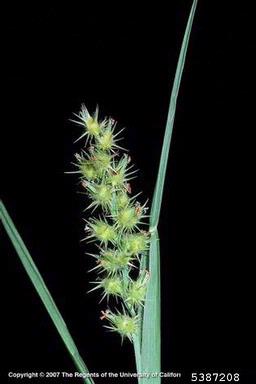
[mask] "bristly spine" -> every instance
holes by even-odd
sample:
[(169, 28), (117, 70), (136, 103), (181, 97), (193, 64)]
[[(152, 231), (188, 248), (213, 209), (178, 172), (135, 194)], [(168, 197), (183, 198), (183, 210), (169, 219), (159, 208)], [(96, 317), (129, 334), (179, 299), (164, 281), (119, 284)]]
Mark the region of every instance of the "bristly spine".
[[(148, 218), (146, 203), (142, 204), (136, 200), (139, 193), (133, 197), (130, 182), (136, 175), (137, 170), (134, 170), (130, 157), (118, 143), (122, 139), (118, 137), (123, 130), (116, 132), (117, 123), (111, 118), (99, 119), (99, 110), (97, 106), (95, 113), (91, 115), (83, 104), (80, 111), (77, 115), (75, 120), (71, 120), (83, 127), (83, 132), (77, 140), (85, 139), (85, 144), (80, 154), (75, 154), (77, 171), (72, 172), (80, 174), (80, 181), (90, 202), (84, 210), (92, 209), (94, 216), (85, 219), (86, 223), (85, 230), (86, 236), (83, 240), (97, 242), (97, 254), (92, 254), (97, 264), (90, 270), (98, 273), (96, 280), (91, 283), (95, 285), (89, 292), (100, 289), (102, 293), (101, 301), (106, 298), (108, 303), (111, 307), (111, 298), (115, 298), (115, 311), (108, 309), (102, 312), (101, 318), (109, 321), (107, 328), (120, 334), (122, 339), (128, 338), (131, 342), (138, 331), (140, 308), (144, 303), (149, 275), (147, 271), (141, 271), (141, 259), (149, 249), (150, 233), (141, 227), (148, 224), (143, 221)], [(116, 309), (116, 306), (120, 306), (122, 310)]]

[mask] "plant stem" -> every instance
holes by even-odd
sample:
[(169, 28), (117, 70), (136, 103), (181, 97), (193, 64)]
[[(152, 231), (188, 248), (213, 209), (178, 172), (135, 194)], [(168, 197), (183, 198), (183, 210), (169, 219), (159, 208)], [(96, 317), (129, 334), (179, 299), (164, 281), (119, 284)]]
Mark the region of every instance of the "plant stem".
[[(137, 373), (141, 373), (142, 372), (141, 361), (141, 350), (140, 345), (141, 347), (141, 342), (138, 335), (135, 335), (133, 338), (133, 343), (135, 356), (136, 362), (136, 367)], [(141, 378), (138, 377), (138, 383), (140, 384), (141, 382)]]

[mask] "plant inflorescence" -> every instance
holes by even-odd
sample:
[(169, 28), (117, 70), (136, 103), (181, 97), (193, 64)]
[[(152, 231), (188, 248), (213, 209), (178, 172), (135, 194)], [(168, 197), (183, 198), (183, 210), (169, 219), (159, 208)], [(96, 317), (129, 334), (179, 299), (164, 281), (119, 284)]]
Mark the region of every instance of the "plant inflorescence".
[[(91, 255), (95, 260), (95, 266), (90, 270), (97, 273), (96, 279), (92, 282), (93, 287), (90, 291), (100, 290), (102, 294), (101, 301), (106, 299), (109, 307), (102, 313), (101, 319), (107, 319), (109, 323), (106, 327), (112, 331), (116, 331), (121, 335), (122, 339), (126, 337), (132, 341), (138, 331), (141, 309), (145, 299), (149, 274), (141, 265), (141, 260), (148, 251), (150, 239), (150, 235), (148, 231), (142, 229), (143, 225), (147, 224), (147, 210), (146, 203), (142, 204), (136, 200), (139, 194), (132, 196), (130, 181), (135, 177), (136, 171), (131, 163), (131, 158), (119, 144), (121, 131), (116, 132), (116, 122), (111, 118), (99, 119), (98, 107), (92, 116), (86, 107), (82, 105), (80, 112), (76, 114), (77, 120), (72, 120), (83, 127), (83, 134), (76, 140), (85, 139), (85, 144), (80, 153), (75, 155), (77, 168), (76, 173), (80, 173), (80, 180), (89, 200), (89, 205), (85, 208), (92, 210), (93, 217), (85, 218), (86, 224), (85, 228), (86, 236), (83, 240), (97, 242), (97, 252)], [(109, 309), (114, 298), (115, 303), (114, 310)]]

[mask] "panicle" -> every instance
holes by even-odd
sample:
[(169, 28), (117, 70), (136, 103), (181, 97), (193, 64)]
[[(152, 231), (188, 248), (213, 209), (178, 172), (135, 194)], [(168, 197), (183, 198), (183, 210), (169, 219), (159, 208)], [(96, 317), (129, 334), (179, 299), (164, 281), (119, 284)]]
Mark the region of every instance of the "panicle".
[(122, 310), (116, 309), (115, 312), (108, 310), (104, 312), (101, 318), (109, 321), (107, 328), (120, 334), (122, 339), (127, 338), (132, 341), (138, 330), (139, 314), (139, 309), (144, 303), (149, 275), (146, 271), (141, 271), (141, 262), (149, 248), (150, 234), (140, 227), (147, 225), (146, 204), (141, 205), (137, 200), (138, 194), (133, 197), (130, 181), (136, 177), (136, 171), (131, 163), (131, 158), (118, 143), (121, 139), (119, 136), (123, 129), (116, 132), (117, 122), (111, 118), (99, 119), (99, 111), (98, 106), (92, 116), (83, 103), (79, 113), (75, 115), (77, 119), (72, 121), (83, 127), (83, 132), (77, 140), (85, 139), (85, 144), (81, 153), (75, 155), (76, 161), (75, 165), (78, 169), (75, 173), (79, 173), (81, 183), (89, 200), (89, 204), (85, 210), (92, 209), (92, 213), (98, 210), (98, 215), (86, 218), (86, 236), (84, 240), (96, 242), (98, 253), (94, 257), (96, 264), (91, 270), (100, 274), (93, 283), (94, 287), (89, 291), (102, 290), (102, 300), (106, 298), (110, 304), (113, 297)]

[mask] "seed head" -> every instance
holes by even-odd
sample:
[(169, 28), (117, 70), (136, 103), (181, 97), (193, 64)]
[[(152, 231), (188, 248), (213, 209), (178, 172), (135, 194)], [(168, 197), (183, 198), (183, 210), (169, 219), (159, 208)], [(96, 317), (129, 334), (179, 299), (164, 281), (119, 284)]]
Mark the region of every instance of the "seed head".
[(121, 279), (117, 276), (113, 276), (109, 277), (106, 277), (106, 278), (102, 280), (100, 284), (104, 291), (104, 297), (106, 296), (108, 297), (109, 295), (118, 296), (122, 296), (123, 292), (123, 288)]
[(101, 254), (98, 260), (98, 268), (104, 271), (109, 275), (115, 275), (119, 272), (121, 272), (125, 269), (133, 267), (133, 266), (132, 262), (134, 258), (130, 255), (127, 254), (121, 250), (117, 249), (114, 250), (112, 249), (101, 250)]
[(88, 208), (96, 207), (94, 208), (101, 206), (105, 211), (109, 210), (112, 202), (112, 188), (108, 185), (107, 185), (102, 182), (99, 184), (91, 183), (87, 183), (87, 188), (88, 194), (93, 201), (92, 202), (89, 206)]
[(94, 180), (98, 178), (97, 172), (94, 166), (91, 162), (87, 160), (81, 164), (80, 165), (80, 169), (82, 176), (88, 180)]
[(113, 134), (111, 130), (107, 130), (102, 133), (102, 134), (97, 137), (97, 141), (98, 147), (99, 149), (105, 151), (109, 151), (112, 149), (113, 143), (114, 137), (113, 139)]
[(126, 192), (122, 191), (119, 191), (115, 196), (115, 206), (117, 210), (119, 210), (125, 208), (129, 205), (130, 201), (130, 199)]
[(111, 185), (119, 190), (126, 190), (127, 181), (133, 179), (132, 175), (138, 171), (134, 170), (136, 171), (132, 171), (130, 170), (134, 167), (132, 166), (128, 166), (128, 165), (130, 161), (128, 156), (126, 155), (125, 155), (117, 162), (114, 161), (108, 175), (108, 181)]
[(79, 113), (80, 114), (73, 114), (79, 119), (77, 120), (71, 120), (74, 122), (84, 127), (85, 131), (77, 140), (77, 141), (86, 136), (91, 139), (98, 137), (100, 133), (104, 128), (106, 124), (106, 121), (99, 122), (98, 119), (98, 106), (93, 116), (91, 116), (84, 104), (83, 104)]
[(123, 231), (132, 231), (136, 229), (138, 224), (139, 224), (140, 217), (137, 215), (135, 207), (129, 206), (126, 207), (121, 209), (120, 209), (118, 213), (113, 217), (116, 221), (116, 227), (122, 230)]
[(92, 162), (96, 170), (99, 177), (104, 177), (104, 176), (109, 170), (111, 166), (112, 159), (112, 155), (106, 152), (99, 150), (95, 149), (97, 150), (93, 150), (90, 159)]
[(143, 302), (145, 299), (147, 284), (149, 275), (146, 271), (145, 273), (141, 273), (137, 280), (134, 280), (130, 279), (126, 292), (126, 298), (125, 300), (134, 307), (137, 307), (143, 304)]
[(92, 180), (96, 180), (98, 176), (97, 170), (96, 170), (94, 165), (87, 155), (85, 156), (84, 157), (84, 152), (82, 155), (78, 154), (75, 154), (75, 159), (76, 157), (77, 163), (74, 165), (80, 170), (76, 172), (81, 174), (81, 179)]
[(106, 312), (105, 313), (105, 317), (109, 320), (110, 324), (110, 326), (106, 326), (106, 328), (111, 329), (109, 330), (117, 332), (121, 335), (122, 341), (124, 338), (128, 338), (131, 342), (133, 337), (137, 332), (138, 330), (138, 316), (133, 317), (124, 312), (124, 313), (117, 312), (119, 313), (116, 314), (110, 311)]
[(118, 299), (117, 305), (122, 307), (122, 313), (117, 309), (116, 314), (109, 310), (103, 312), (101, 318), (109, 321), (107, 328), (120, 334), (122, 339), (127, 338), (132, 341), (138, 330), (139, 324), (139, 307), (143, 305), (146, 294), (148, 272), (139, 272), (141, 267), (143, 254), (149, 250), (149, 232), (142, 231), (140, 228), (146, 215), (146, 202), (143, 206), (135, 200), (140, 193), (133, 196), (130, 182), (135, 176), (136, 171), (131, 164), (131, 157), (122, 151), (125, 150), (117, 144), (121, 138), (117, 138), (121, 131), (115, 133), (116, 123), (112, 118), (106, 118), (102, 121), (99, 120), (97, 107), (94, 114), (90, 115), (86, 107), (82, 105), (81, 111), (76, 115), (79, 120), (75, 121), (84, 128), (84, 132), (78, 140), (84, 137), (86, 142), (81, 154), (76, 156), (78, 170), (73, 173), (80, 173), (81, 183), (91, 201), (87, 209), (101, 209), (101, 217), (97, 218), (93, 217), (86, 221), (87, 239), (96, 242), (99, 249), (96, 254), (91, 254), (96, 260), (96, 264), (90, 271), (96, 271), (100, 274), (93, 283), (94, 287), (91, 291), (102, 289), (102, 299), (113, 297)]
[(102, 243), (106, 246), (107, 246), (108, 242), (113, 243), (116, 241), (117, 237), (117, 233), (114, 227), (105, 221), (100, 219), (94, 219), (93, 221), (88, 223), (89, 229), (91, 233), (87, 238), (94, 238)]
[(136, 255), (136, 256), (148, 250), (149, 246), (149, 239), (147, 233), (138, 232), (137, 233), (127, 234), (123, 236), (122, 242), (122, 246), (125, 252), (132, 255)]

